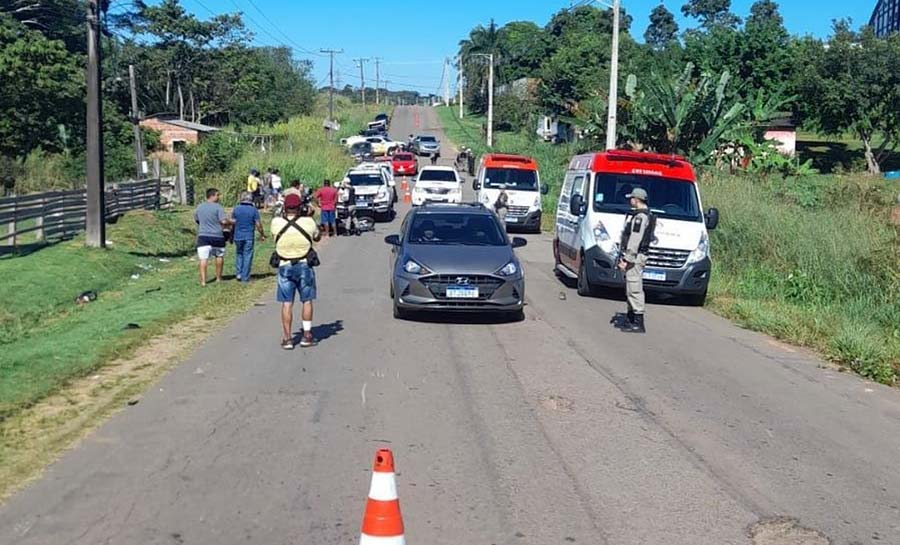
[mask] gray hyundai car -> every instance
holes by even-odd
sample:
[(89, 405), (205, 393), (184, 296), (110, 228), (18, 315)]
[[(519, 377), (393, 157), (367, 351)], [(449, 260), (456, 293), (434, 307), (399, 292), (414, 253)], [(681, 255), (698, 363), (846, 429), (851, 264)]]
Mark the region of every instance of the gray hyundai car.
[(523, 320), (525, 289), (523, 270), (513, 249), (526, 245), (525, 239), (516, 237), (509, 240), (495, 213), (478, 203), (458, 204), (428, 204), (411, 210), (402, 223), (401, 233), (384, 238), (392, 248), (390, 291), (393, 302), (394, 317), (402, 319), (417, 311), (450, 311), (503, 313), (513, 320)]

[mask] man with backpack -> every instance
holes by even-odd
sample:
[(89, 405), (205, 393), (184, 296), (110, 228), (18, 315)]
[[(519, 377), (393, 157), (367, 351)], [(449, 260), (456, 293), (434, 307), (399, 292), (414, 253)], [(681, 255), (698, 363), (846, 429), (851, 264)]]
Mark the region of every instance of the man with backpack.
[(318, 258), (315, 252), (315, 242), (320, 239), (320, 234), (314, 219), (298, 194), (288, 194), (284, 200), (285, 217), (275, 217), (271, 224), (271, 233), (275, 240), (275, 253), (273, 257), (273, 265), (278, 265), (276, 299), (281, 305), (281, 317), (283, 332), (281, 347), (286, 350), (292, 350), (294, 346), (292, 330), (293, 308), (294, 300), (298, 295), (302, 306), (301, 315), (303, 333), (299, 345), (303, 347), (310, 347), (317, 344), (312, 334), (313, 302), (316, 297), (316, 276), (313, 267), (318, 264)]
[(656, 221), (648, 206), (648, 193), (643, 188), (637, 187), (624, 197), (629, 199), (632, 210), (627, 217), (620, 244), (621, 258), (618, 264), (618, 269), (625, 273), (627, 305), (628, 305), (626, 320), (621, 326), (622, 332), (637, 333), (645, 333), (644, 315), (645, 309), (645, 296), (643, 288), (643, 273), (651, 243), (653, 239)]

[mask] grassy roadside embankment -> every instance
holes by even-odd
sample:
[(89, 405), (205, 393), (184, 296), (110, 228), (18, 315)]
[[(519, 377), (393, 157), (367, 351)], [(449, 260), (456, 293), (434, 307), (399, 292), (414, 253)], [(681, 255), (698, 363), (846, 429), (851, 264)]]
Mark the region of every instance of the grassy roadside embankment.
[[(900, 373), (900, 243), (897, 227), (890, 224), (890, 208), (896, 191), (887, 180), (861, 176), (814, 176), (798, 179), (759, 179), (712, 172), (701, 176), (704, 205), (720, 209), (722, 219), (719, 228), (711, 233), (714, 269), (708, 307), (746, 327), (811, 349), (876, 381), (893, 384)], [(542, 180), (552, 187), (544, 202), (545, 210), (555, 210), (560, 182), (569, 159), (577, 150), (572, 146), (556, 146), (535, 140), (524, 134), (495, 133), (495, 150), (532, 155), (540, 163)], [(470, 115), (461, 122), (453, 109), (438, 108), (446, 135), (457, 144), (466, 144), (482, 154), (486, 149), (480, 137), (481, 119)], [(543, 226), (552, 231), (552, 222)]]
[[(87, 249), (80, 238), (44, 248), (31, 254), (0, 259), (0, 274), (5, 279), (0, 288), (0, 431), (0, 497), (40, 471), (64, 449), (160, 375), (172, 361), (198, 343), (230, 316), (235, 316), (272, 288), (267, 260), (273, 242), (257, 245), (253, 271), (256, 281), (247, 286), (234, 282), (234, 251), (230, 245), (225, 262), (225, 282), (198, 286), (195, 255), (195, 227), (190, 209), (182, 208), (169, 211), (130, 213), (108, 228), (107, 239), (113, 244), (106, 250)], [(274, 128), (295, 143), (294, 151), (265, 154), (254, 151), (238, 159), (228, 174), (218, 174), (198, 181), (197, 194), (216, 184), (236, 196), (247, 176), (242, 165), (271, 165), (281, 169), (286, 176), (340, 175), (350, 159), (323, 136), (319, 117), (295, 119)], [(360, 110), (344, 115), (343, 132), (357, 132), (371, 114)], [(98, 300), (84, 305), (74, 304), (75, 297), (87, 289), (98, 292)]]

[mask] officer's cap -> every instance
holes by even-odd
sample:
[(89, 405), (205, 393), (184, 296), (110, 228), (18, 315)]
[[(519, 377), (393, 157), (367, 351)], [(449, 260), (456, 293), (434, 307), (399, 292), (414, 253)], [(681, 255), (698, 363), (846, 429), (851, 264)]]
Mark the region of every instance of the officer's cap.
[(639, 187), (633, 189), (630, 193), (626, 195), (626, 198), (636, 198), (644, 202), (648, 202), (648, 195), (645, 189)]

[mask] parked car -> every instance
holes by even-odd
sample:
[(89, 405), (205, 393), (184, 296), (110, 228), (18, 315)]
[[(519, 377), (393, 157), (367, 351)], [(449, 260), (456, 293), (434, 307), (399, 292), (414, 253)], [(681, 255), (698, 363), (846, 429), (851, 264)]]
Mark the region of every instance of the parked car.
[(518, 236), (510, 241), (494, 213), (479, 203), (455, 204), (433, 204), (413, 209), (403, 222), (400, 234), (387, 236), (384, 241), (391, 246), (390, 296), (393, 300), (394, 318), (405, 318), (415, 311), (451, 311), (505, 313), (515, 320), (524, 320), (525, 283), (523, 269), (513, 249), (525, 245), (526, 241)]
[(390, 126), (390, 117), (385, 113), (380, 113), (375, 116), (374, 121), (379, 122), (383, 122), (386, 128)]
[(373, 155), (373, 147), (371, 143), (367, 141), (360, 141), (362, 142), (357, 142), (351, 145), (349, 149), (349, 152), (352, 157), (357, 160), (362, 160), (365, 158)]
[(406, 152), (401, 152), (393, 155), (392, 160), (392, 167), (395, 175), (406, 176), (415, 176), (418, 172), (418, 160), (414, 154)]
[(399, 146), (402, 143), (393, 141), (386, 137), (380, 136), (366, 137), (366, 141), (372, 144), (374, 155), (386, 155)]
[(412, 204), (416, 206), (431, 202), (462, 203), (462, 180), (455, 168), (444, 166), (426, 166), (421, 169), (416, 179), (412, 193)]
[(440, 153), (441, 145), (440, 147), (440, 142), (436, 137), (427, 135), (419, 135), (414, 138), (411, 147), (410, 151), (420, 156), (425, 155), (430, 155), (436, 153)]
[(516, 155), (492, 153), (483, 156), (473, 186), (476, 193), (476, 200), (493, 209), (501, 190), (505, 190), (509, 199), (506, 220), (507, 227), (524, 229), (533, 232), (541, 232), (542, 202), (541, 196), (547, 194), (549, 187), (541, 184), (538, 165), (534, 158)]
[(371, 162), (365, 162), (354, 167), (354, 170), (376, 169), (381, 172), (391, 190), (393, 204), (398, 201), (398, 196), (396, 186), (396, 180), (394, 176), (392, 167), (390, 161), (384, 161), (384, 157), (377, 157)]
[(705, 300), (711, 272), (709, 231), (718, 226), (719, 214), (714, 207), (703, 213), (699, 189), (693, 167), (682, 157), (617, 150), (579, 155), (571, 159), (562, 184), (557, 208), (556, 237), (552, 245), (557, 272), (577, 281), (578, 293), (587, 296), (600, 287), (623, 288), (625, 275), (616, 267), (619, 256), (621, 235), (630, 206), (627, 196), (634, 188), (642, 188), (648, 192), (650, 210), (657, 218), (654, 238), (649, 249), (649, 258), (643, 274), (645, 290), (685, 296), (691, 304), (702, 305)]

